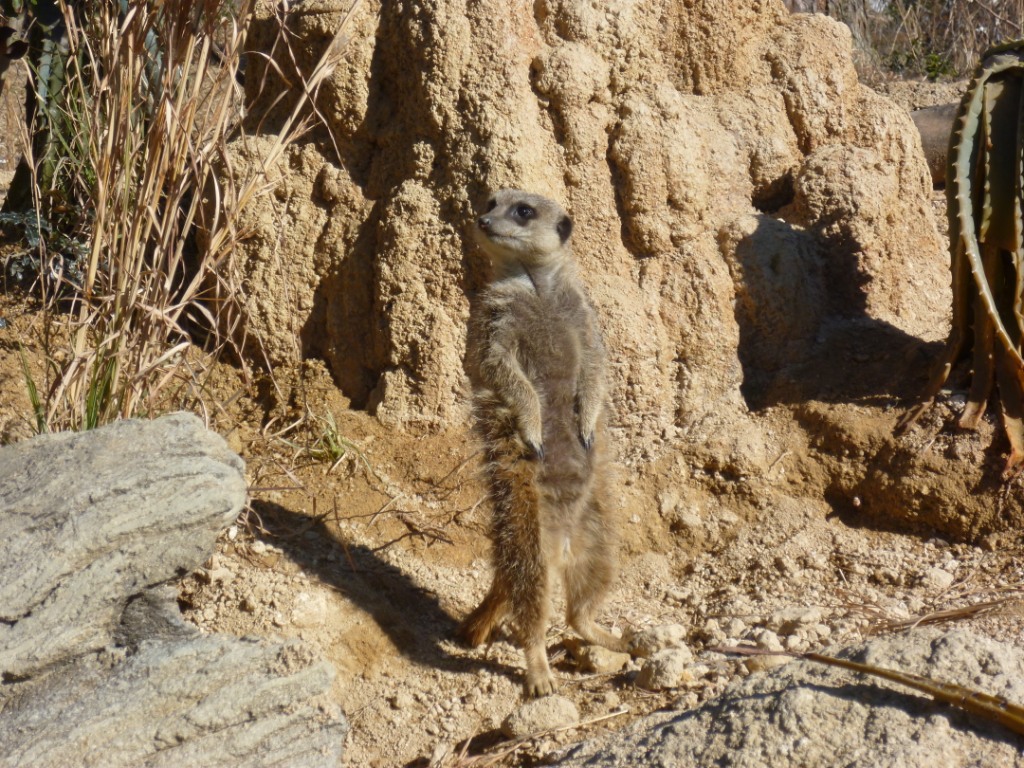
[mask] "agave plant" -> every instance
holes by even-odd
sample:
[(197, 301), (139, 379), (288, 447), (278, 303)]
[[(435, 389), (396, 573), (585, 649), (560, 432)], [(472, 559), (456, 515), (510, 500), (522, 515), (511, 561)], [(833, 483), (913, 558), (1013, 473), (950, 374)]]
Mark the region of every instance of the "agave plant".
[(951, 133), (946, 186), (948, 205), (953, 301), (951, 330), (942, 357), (920, 401), (901, 418), (898, 429), (903, 430), (928, 408), (958, 362), (969, 353), (972, 359), (972, 374), (967, 404), (959, 420), (959, 427), (972, 430), (978, 425), (994, 392), (998, 391), (1003, 424), (1011, 448), (1004, 471), (1007, 476), (1019, 470), (1024, 462), (1024, 360), (1020, 351), (1024, 327), (1024, 179), (1024, 39), (991, 48), (984, 54), (964, 97)]

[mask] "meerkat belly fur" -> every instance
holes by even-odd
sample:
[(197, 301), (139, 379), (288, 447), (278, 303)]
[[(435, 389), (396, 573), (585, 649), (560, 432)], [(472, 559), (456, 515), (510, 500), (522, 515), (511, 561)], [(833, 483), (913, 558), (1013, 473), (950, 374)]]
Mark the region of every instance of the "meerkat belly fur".
[(483, 438), (493, 511), (492, 530), (494, 577), (488, 594), (462, 626), (463, 638), (473, 646), (486, 642), (499, 624), (509, 617), (526, 658), (526, 694), (544, 696), (555, 688), (545, 646), (553, 578), (562, 575), (568, 622), (587, 642), (626, 651), (626, 642), (595, 624), (594, 617), (616, 572), (617, 528), (609, 503), (606, 446), (606, 357), (594, 311), (577, 276), (569, 245), (573, 222), (556, 202), (520, 190), (497, 191), (476, 223), (479, 243), (492, 261), (493, 276), (470, 315), (469, 352), (477, 425)]

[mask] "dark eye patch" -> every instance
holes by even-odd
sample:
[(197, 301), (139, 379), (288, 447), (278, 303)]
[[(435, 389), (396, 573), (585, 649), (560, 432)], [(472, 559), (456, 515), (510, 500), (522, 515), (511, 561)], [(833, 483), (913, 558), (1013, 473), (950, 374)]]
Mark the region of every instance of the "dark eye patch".
[(497, 203), (496, 198), (493, 198), (488, 201), (487, 206), (485, 212), (490, 212), (496, 207)]
[(573, 222), (568, 216), (564, 216), (557, 224), (556, 229), (563, 244), (567, 241), (571, 234), (573, 229)]
[(514, 217), (524, 222), (536, 218), (537, 214), (536, 209), (525, 203), (518, 203), (514, 209)]

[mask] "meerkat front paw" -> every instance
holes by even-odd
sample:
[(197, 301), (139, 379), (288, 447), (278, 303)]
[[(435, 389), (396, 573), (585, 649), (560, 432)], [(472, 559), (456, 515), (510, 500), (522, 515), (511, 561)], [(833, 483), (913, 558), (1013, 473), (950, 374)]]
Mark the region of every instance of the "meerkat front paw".
[(545, 670), (542, 672), (535, 672), (527, 671), (524, 687), (524, 693), (527, 698), (537, 698), (549, 695), (555, 692), (556, 687), (553, 676), (549, 670)]

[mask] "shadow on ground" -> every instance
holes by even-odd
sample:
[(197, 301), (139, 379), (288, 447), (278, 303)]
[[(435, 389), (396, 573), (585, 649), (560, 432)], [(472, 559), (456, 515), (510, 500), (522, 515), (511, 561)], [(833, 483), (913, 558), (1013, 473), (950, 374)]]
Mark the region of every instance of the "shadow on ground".
[[(268, 501), (253, 501), (253, 508), (262, 521), (266, 540), (280, 548), (308, 574), (345, 596), (371, 617), (403, 656), (413, 662), (445, 670), (466, 673), (483, 667), (517, 680), (520, 671), (503, 664), (469, 655), (454, 655), (444, 648), (445, 642), (455, 642), (459, 621), (442, 606), (436, 594), (418, 584), (414, 578), (384, 559), (368, 546), (342, 541), (323, 519), (313, 518)], [(306, 535), (311, 532), (317, 535), (312, 540)]]

